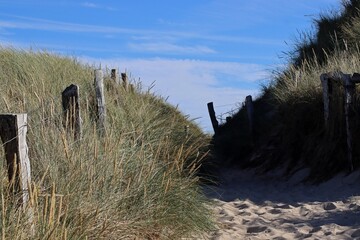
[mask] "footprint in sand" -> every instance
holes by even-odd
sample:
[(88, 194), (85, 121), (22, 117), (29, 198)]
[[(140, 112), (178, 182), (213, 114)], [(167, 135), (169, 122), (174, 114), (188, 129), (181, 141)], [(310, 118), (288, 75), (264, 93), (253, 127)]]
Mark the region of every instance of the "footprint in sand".
[(244, 219), (242, 220), (242, 224), (244, 224), (244, 225), (250, 222), (250, 220)]
[(255, 213), (260, 216), (264, 215), (265, 213), (266, 215), (266, 211), (262, 209), (259, 210), (255, 212)]
[(321, 229), (322, 231), (322, 227), (320, 226), (316, 227), (313, 228), (313, 229), (308, 232), (311, 233), (315, 233), (320, 231)]
[(327, 211), (336, 209), (337, 208), (335, 204), (331, 202), (328, 202), (323, 204), (323, 209)]
[(358, 204), (352, 203), (349, 205), (349, 208), (353, 210), (354, 211), (360, 211), (360, 206)]
[(245, 211), (241, 211), (237, 214), (240, 216), (251, 216), (251, 213)]
[(306, 216), (310, 213), (310, 210), (303, 206), (301, 207), (300, 208), (299, 212), (301, 216), (305, 217)]
[(360, 237), (360, 229), (356, 230), (351, 234), (352, 239), (353, 238), (357, 238)]
[(267, 227), (265, 226), (252, 226), (247, 228), (247, 233), (258, 233), (263, 232), (267, 230)]
[(282, 213), (282, 211), (278, 209), (272, 209), (268, 211), (269, 213), (274, 214), (278, 214)]
[(240, 210), (246, 209), (249, 208), (249, 205), (245, 203), (241, 204), (237, 203), (234, 203), (234, 207)]
[(281, 237), (276, 237), (271, 240), (288, 240), (286, 238), (279, 236)]
[(295, 238), (298, 239), (304, 239), (312, 237), (312, 234), (308, 233), (310, 234), (299, 233), (295, 235)]

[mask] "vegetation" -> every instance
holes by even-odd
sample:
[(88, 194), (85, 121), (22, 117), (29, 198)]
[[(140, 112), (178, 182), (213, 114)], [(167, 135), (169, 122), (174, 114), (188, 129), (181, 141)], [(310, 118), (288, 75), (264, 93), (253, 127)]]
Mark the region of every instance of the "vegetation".
[[(316, 182), (325, 180), (342, 171), (348, 172), (346, 138), (343, 103), (344, 99), (342, 86), (338, 86), (334, 91), (334, 102), (333, 106), (336, 118), (330, 123), (330, 127), (327, 132), (324, 125), (322, 92), (320, 74), (335, 71), (340, 71), (351, 74), (360, 70), (359, 32), (360, 20), (360, 1), (356, 0), (343, 1), (343, 8), (341, 13), (322, 15), (315, 22), (316, 30), (315, 34), (304, 34), (295, 46), (294, 51), (289, 54), (290, 58), (286, 67), (274, 72), (274, 78), (271, 84), (263, 88), (263, 95), (254, 102), (255, 122), (255, 129), (251, 140), (246, 112), (243, 107), (231, 120), (220, 127), (219, 134), (215, 135), (213, 139), (215, 154), (231, 164), (236, 164), (242, 167), (257, 167), (261, 171), (267, 171), (279, 167), (285, 169), (285, 174), (290, 175), (302, 168), (310, 168), (310, 173), (307, 179)], [(360, 164), (360, 133), (360, 127), (357, 123), (354, 134), (354, 162), (355, 168), (359, 168)], [(358, 100), (355, 109), (357, 122), (360, 120), (360, 103)]]
[[(77, 60), (42, 52), (22, 51), (3, 47), (0, 51), (0, 108), (4, 112), (28, 112), (28, 141), (32, 175), (30, 201), (34, 214), (34, 221), (30, 223), (27, 213), (19, 210), (16, 201), (17, 196), (7, 190), (9, 185), (4, 163), (0, 166), (1, 221), (0, 228), (3, 239), (175, 239), (205, 232), (212, 228), (211, 215), (205, 198), (199, 188), (199, 179), (196, 174), (203, 158), (206, 154), (209, 140), (194, 123), (186, 119), (178, 110), (150, 92), (141, 88), (141, 83), (131, 82), (136, 86), (134, 91), (125, 91), (122, 86), (114, 84), (107, 75), (105, 79), (107, 116), (106, 135), (101, 137), (96, 130), (94, 102), (96, 92), (93, 88), (94, 68), (80, 64)], [(78, 84), (80, 89), (83, 125), (83, 138), (77, 142), (62, 128), (61, 92), (72, 83)], [(3, 148), (0, 153), (4, 156)], [(185, 131), (187, 125), (189, 130)]]

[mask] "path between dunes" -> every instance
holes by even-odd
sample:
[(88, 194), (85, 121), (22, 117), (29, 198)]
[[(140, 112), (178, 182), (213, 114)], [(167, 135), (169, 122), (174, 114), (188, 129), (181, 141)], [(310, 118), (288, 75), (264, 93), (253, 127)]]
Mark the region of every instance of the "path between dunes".
[(219, 230), (208, 235), (205, 239), (272, 239), (276, 240), (293, 239), (360, 239), (360, 172), (355, 172), (347, 176), (337, 176), (329, 181), (316, 186), (300, 183), (307, 171), (303, 170), (286, 180), (280, 180), (278, 173), (271, 175), (257, 176), (254, 172), (234, 169), (222, 169), (220, 179), (221, 183), (217, 186), (205, 190), (208, 196), (215, 201), (215, 215), (217, 219)]

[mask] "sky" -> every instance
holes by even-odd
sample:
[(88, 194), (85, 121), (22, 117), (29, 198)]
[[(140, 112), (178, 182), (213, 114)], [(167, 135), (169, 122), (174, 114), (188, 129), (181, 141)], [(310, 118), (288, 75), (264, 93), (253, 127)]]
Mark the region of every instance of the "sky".
[(291, 51), (301, 32), (313, 32), (313, 21), (320, 14), (341, 10), (340, 0), (159, 0), (148, 1), (142, 0), (109, 0), (105, 1), (95, 0), (84, 1), (40, 0), (0, 0), (0, 45), (4, 47), (10, 46), (14, 48), (43, 50), (77, 58), (82, 62), (97, 66), (116, 68), (121, 72), (127, 72), (134, 79), (140, 79), (145, 89), (154, 83), (152, 90), (155, 94), (168, 98), (168, 102), (179, 107), (182, 112), (198, 123), (205, 132), (212, 132), (211, 122), (207, 110), (207, 102), (213, 102), (220, 122), (241, 106), (247, 95), (251, 95), (255, 98), (260, 95), (262, 86), (269, 83), (273, 71), (286, 65), (287, 52)]

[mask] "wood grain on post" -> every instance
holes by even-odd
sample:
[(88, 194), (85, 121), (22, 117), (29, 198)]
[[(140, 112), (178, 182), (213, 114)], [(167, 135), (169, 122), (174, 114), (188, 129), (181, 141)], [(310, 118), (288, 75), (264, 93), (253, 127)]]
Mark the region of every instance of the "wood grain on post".
[(208, 110), (211, 121), (215, 135), (218, 131), (218, 129), (219, 125), (218, 122), (216, 118), (215, 110), (214, 109), (213, 102), (208, 102), (210, 103), (207, 103)]
[(82, 135), (81, 117), (80, 113), (79, 92), (79, 87), (76, 85), (72, 84), (66, 88), (62, 93), (62, 97), (63, 115), (64, 113), (63, 120), (63, 127), (72, 133), (74, 133), (74, 139), (76, 140), (80, 140)]
[(126, 91), (128, 91), (128, 87), (129, 83), (128, 82), (128, 78), (126, 73), (121, 73), (121, 77), (123, 82), (123, 86)]
[(105, 105), (104, 86), (103, 70), (95, 70), (95, 88), (96, 92), (97, 112), (97, 117), (98, 129), (102, 136), (105, 132), (106, 111)]
[(27, 114), (2, 114), (0, 117), (0, 136), (5, 149), (5, 155), (7, 164), (8, 174), (8, 178), (10, 183), (11, 189), (13, 189), (15, 193), (21, 193), (21, 197), (20, 204), (26, 209), (28, 204), (29, 198), (28, 184), (31, 184), (31, 174), (30, 161), (28, 155), (28, 147), (26, 142), (27, 124)]

